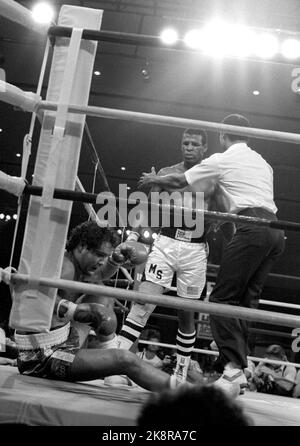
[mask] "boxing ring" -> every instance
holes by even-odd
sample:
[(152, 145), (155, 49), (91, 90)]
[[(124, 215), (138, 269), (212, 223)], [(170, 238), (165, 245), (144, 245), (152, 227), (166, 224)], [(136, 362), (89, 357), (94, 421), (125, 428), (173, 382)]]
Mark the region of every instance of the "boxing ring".
[[(88, 99), (94, 59), (97, 48), (96, 40), (104, 40), (158, 46), (158, 39), (140, 38), (136, 35), (114, 34), (100, 31), (103, 11), (63, 5), (57, 25), (49, 28), (36, 25), (27, 9), (11, 0), (1, 0), (0, 14), (8, 19), (55, 39), (54, 51), (46, 101), (41, 99), (38, 88), (37, 93), (25, 92), (8, 83), (0, 82), (0, 99), (36, 116), (43, 122), (34, 173), (34, 185), (16, 186), (8, 176), (1, 178), (1, 187), (18, 196), (30, 195), (30, 202), (20, 263), (18, 271), (1, 270), (1, 279), (16, 288), (10, 320), (10, 324), (13, 328), (32, 332), (49, 331), (56, 293), (58, 288), (138, 302), (146, 302), (177, 309), (183, 309), (218, 315), (225, 315), (252, 321), (269, 323), (294, 328), (300, 327), (300, 316), (211, 303), (190, 301), (168, 296), (155, 296), (132, 291), (59, 279), (72, 202), (97, 203), (97, 195), (87, 193), (82, 189), (75, 191), (82, 134), (86, 115), (112, 119), (121, 119), (152, 124), (235, 133), (253, 137), (300, 144), (300, 134), (233, 126), (217, 123), (89, 106)], [(63, 425), (134, 426), (140, 409), (149, 396), (149, 392), (136, 387), (109, 387), (100, 380), (83, 383), (73, 383), (36, 378), (20, 375), (16, 368), (0, 365), (0, 423), (15, 423), (33, 425)], [(300, 400), (251, 392), (247, 392), (237, 398), (256, 425), (300, 425)], [(193, 209), (208, 219), (238, 222), (300, 232), (300, 222), (276, 221)], [(177, 211), (170, 206), (167, 211)]]

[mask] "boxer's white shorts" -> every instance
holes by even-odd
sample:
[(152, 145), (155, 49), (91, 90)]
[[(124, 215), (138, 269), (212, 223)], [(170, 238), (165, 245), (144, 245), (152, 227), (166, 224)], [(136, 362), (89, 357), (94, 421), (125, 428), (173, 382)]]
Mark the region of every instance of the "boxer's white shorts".
[(167, 289), (171, 287), (173, 276), (176, 271), (177, 278), (177, 295), (183, 297), (196, 299), (200, 297), (206, 282), (206, 275), (208, 251), (208, 247), (206, 243), (194, 243), (177, 240), (163, 235), (159, 235), (154, 242), (153, 248), (149, 255), (145, 268), (145, 276), (146, 280), (159, 285)]

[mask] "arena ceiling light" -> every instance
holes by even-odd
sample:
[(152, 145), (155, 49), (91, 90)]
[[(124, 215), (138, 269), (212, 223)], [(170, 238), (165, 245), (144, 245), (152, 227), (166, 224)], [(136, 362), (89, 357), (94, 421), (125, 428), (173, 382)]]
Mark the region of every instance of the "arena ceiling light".
[(40, 2), (40, 3), (35, 4), (32, 9), (32, 15), (35, 21), (42, 24), (49, 24), (53, 21), (55, 13), (54, 8), (48, 3), (44, 2)]
[(187, 47), (195, 49), (201, 49), (203, 41), (203, 39), (202, 32), (198, 30), (191, 30), (187, 32), (183, 39)]
[(231, 26), (219, 20), (214, 20), (205, 26), (202, 31), (202, 49), (206, 54), (217, 57), (227, 56), (230, 53), (229, 46), (232, 39)]
[(260, 57), (263, 58), (272, 58), (278, 52), (279, 48), (279, 43), (277, 37), (271, 34), (265, 33), (257, 35), (257, 36), (254, 43), (254, 49), (255, 55)]
[(229, 25), (226, 30), (226, 34), (224, 37), (228, 55), (239, 57), (245, 57), (251, 55), (253, 51), (253, 42), (255, 39), (255, 33), (251, 29), (241, 25)]
[(163, 30), (160, 35), (160, 38), (162, 42), (168, 45), (171, 45), (177, 42), (178, 38), (178, 34), (176, 30), (172, 28), (167, 28)]
[(295, 59), (300, 57), (300, 41), (295, 39), (287, 39), (282, 43), (281, 48), (281, 52), (283, 56), (289, 59)]

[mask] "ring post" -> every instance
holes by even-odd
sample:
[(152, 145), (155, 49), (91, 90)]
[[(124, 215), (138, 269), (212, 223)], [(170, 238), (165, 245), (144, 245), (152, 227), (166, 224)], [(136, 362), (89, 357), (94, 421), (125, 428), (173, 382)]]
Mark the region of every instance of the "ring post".
[[(33, 277), (33, 272), (39, 269), (42, 277), (60, 277), (65, 246), (71, 211), (72, 203), (60, 200), (52, 200), (50, 195), (47, 200), (36, 197), (31, 197), (29, 207), (19, 267), (19, 272), (30, 276), (31, 280), (26, 286), (16, 287), (13, 294), (13, 302), (10, 318), (10, 325), (17, 330), (33, 332), (45, 332), (50, 329), (51, 321), (57, 290), (46, 287), (39, 287), (38, 280)], [(43, 188), (46, 183), (58, 187), (75, 188), (80, 151), (85, 120), (85, 115), (75, 115), (67, 113), (64, 128), (61, 128), (61, 149), (56, 152), (59, 158), (55, 160), (56, 167), (51, 164), (52, 156), (56, 146), (53, 140), (53, 132), (57, 123), (58, 114), (54, 112), (45, 112), (43, 120), (34, 173), (34, 184)], [(67, 64), (70, 59), (69, 55), (70, 39), (66, 38), (60, 38), (56, 40), (48, 85), (47, 98), (59, 102), (64, 97), (62, 89), (65, 73), (70, 71), (70, 66), (73, 66), (74, 74), (70, 100), (80, 106), (86, 105), (88, 101), (97, 43), (89, 41), (81, 41), (76, 65), (74, 69), (74, 60)], [(99, 29), (101, 25), (103, 11), (100, 10), (63, 5), (59, 17), (59, 23), (79, 29), (88, 26)], [(36, 241), (40, 241), (38, 251)], [(62, 103), (63, 109), (68, 104)]]

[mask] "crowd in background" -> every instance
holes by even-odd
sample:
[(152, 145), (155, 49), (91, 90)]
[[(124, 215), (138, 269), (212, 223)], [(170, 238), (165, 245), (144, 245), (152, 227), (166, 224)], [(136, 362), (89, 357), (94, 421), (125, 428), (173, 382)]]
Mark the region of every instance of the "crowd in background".
[[(274, 343), (265, 348), (265, 358), (275, 361), (287, 362), (288, 365), (272, 363), (266, 363), (262, 361), (258, 363), (248, 359), (248, 367), (244, 370), (248, 381), (248, 390), (258, 392), (300, 398), (300, 369), (288, 364), (288, 359), (285, 351), (283, 347)], [(161, 342), (161, 337), (158, 330), (146, 329), (141, 337), (149, 343), (145, 344), (140, 343), (137, 355), (144, 360), (151, 363), (156, 367), (160, 368), (170, 374), (173, 373), (176, 363), (176, 349), (164, 348), (156, 345)], [(188, 381), (192, 383), (210, 383), (216, 380), (221, 374), (218, 362), (218, 356), (193, 353), (188, 372)], [(212, 341), (209, 346), (209, 350), (217, 351), (216, 343)]]

